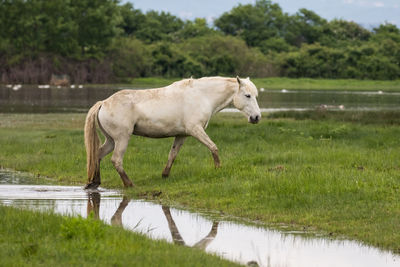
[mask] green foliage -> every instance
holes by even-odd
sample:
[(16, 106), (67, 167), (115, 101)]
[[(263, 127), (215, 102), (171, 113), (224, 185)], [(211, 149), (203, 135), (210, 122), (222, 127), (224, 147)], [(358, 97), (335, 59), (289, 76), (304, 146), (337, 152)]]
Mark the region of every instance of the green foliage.
[[(280, 76), (299, 77), (375, 79), (400, 79), (400, 30), (393, 24), (382, 24), (371, 31), (354, 22), (337, 19), (328, 21), (312, 11), (303, 8), (292, 15), (283, 12), (280, 5), (269, 0), (257, 0), (254, 4), (238, 5), (216, 18), (213, 25), (209, 25), (203, 17), (185, 21), (169, 13), (151, 10), (144, 13), (128, 2), (123, 4), (116, 0), (56, 0), (52, 1), (38, 0), (2, 0), (0, 6), (0, 67), (0, 75), (3, 83), (31, 82), (47, 82), (52, 73), (67, 74), (74, 80), (88, 82), (126, 80), (130, 78), (154, 76), (177, 77), (212, 75), (234, 76), (239, 74), (258, 77)], [(55, 57), (60, 64), (55, 67), (49, 64)], [(89, 77), (108, 77), (103, 79)]]
[(121, 19), (118, 12), (117, 4), (117, 0), (72, 0), (70, 5), (72, 9), (72, 19), (76, 24), (77, 30), (76, 35), (77, 33), (76, 39), (81, 50), (81, 55), (98, 56), (103, 56), (110, 44), (112, 40), (118, 33), (116, 26), (120, 23)]
[(138, 39), (142, 40), (146, 43), (152, 43), (158, 41), (174, 41), (177, 37), (176, 38), (177, 33), (183, 26), (183, 21), (176, 17), (168, 13), (163, 12), (159, 13), (155, 11), (150, 11), (146, 14), (144, 23), (142, 25), (134, 34)]
[(134, 78), (139, 77), (148, 76), (151, 72), (152, 61), (151, 52), (148, 46), (146, 46), (143, 42), (132, 37), (121, 37), (116, 39), (115, 39), (111, 47), (109, 56), (111, 62), (113, 62), (112, 69), (113, 67), (113, 72), (116, 77), (130, 77)]
[(196, 74), (201, 72), (201, 67), (198, 63), (193, 61), (182, 51), (175, 45), (170, 43), (164, 42), (153, 45), (152, 53), (151, 55), (153, 60), (152, 73), (156, 75), (164, 76), (169, 77), (189, 77)]
[(274, 37), (276, 38), (270, 38), (260, 43), (260, 50), (265, 54), (267, 54), (271, 52), (276, 52), (280, 53), (283, 52), (288, 52), (293, 49), (292, 48), (286, 41), (285, 39), (278, 37)]
[(181, 45), (181, 50), (186, 51), (188, 55), (202, 66), (199, 73), (192, 73), (198, 76), (225, 75), (229, 76), (233, 74), (244, 76), (253, 76), (260, 77), (271, 76), (275, 74), (271, 62), (257, 49), (247, 47), (244, 41), (231, 36), (213, 35), (208, 35), (196, 38), (188, 39), (185, 43)]
[(285, 40), (292, 45), (299, 47), (304, 43), (308, 43), (309, 44), (317, 42), (321, 39), (323, 31), (323, 27), (327, 24), (326, 20), (320, 17), (312, 11), (303, 8), (298, 11), (294, 16), (290, 17), (287, 27), (287, 32), (285, 35)]
[(287, 19), (287, 15), (283, 13), (279, 5), (273, 3), (269, 0), (257, 0), (255, 5), (247, 4), (249, 5), (239, 5), (235, 7), (229, 12), (224, 13), (222, 16), (215, 20), (215, 24), (218, 29), (227, 34), (240, 37), (245, 40), (248, 45), (253, 46), (258, 46), (264, 40), (269, 38), (282, 36), (283, 32), (282, 31)]
[(95, 220), (92, 216), (87, 219), (77, 216), (79, 217), (74, 217), (66, 219), (60, 226), (60, 233), (63, 238), (68, 239), (80, 239), (88, 241), (88, 242), (96, 240), (101, 241), (100, 239), (104, 237), (104, 231), (103, 224), (99, 220)]
[(63, 56), (75, 57), (78, 56), (100, 56), (104, 54), (110, 43), (117, 33), (116, 26), (120, 18), (117, 12), (117, 2), (114, 0), (109, 0), (105, 1), (101, 0), (92, 1), (86, 0), (74, 0), (70, 1), (62, 0), (47, 1), (43, 0), (30, 1), (14, 0), (8, 1), (2, 1), (0, 5), (0, 23), (2, 26), (2, 30), (0, 34), (3, 40), (2, 43), (13, 44), (10, 51), (6, 53), (10, 55), (21, 54), (28, 57), (35, 56), (42, 52), (59, 54)]
[(121, 6), (119, 6), (120, 14), (122, 18), (122, 19), (118, 27), (122, 29), (123, 31), (123, 35), (131, 36), (135, 33), (141, 28), (144, 23), (146, 19), (146, 16), (139, 10), (134, 8), (132, 4), (128, 2), (128, 3), (125, 4)]
[(201, 18), (197, 18), (193, 21), (186, 21), (182, 28), (178, 33), (179, 37), (182, 39), (187, 39), (202, 36), (212, 34), (216, 32), (213, 29), (209, 28), (205, 19)]
[(356, 23), (342, 20), (335, 19), (330, 22), (324, 25), (323, 30), (323, 34), (320, 40), (321, 43), (327, 46), (336, 46), (336, 47), (349, 45), (353, 44), (358, 44), (362, 42), (368, 41), (372, 34), (371, 32), (365, 29)]
[[(377, 44), (369, 42), (362, 46), (349, 47), (345, 49), (341, 48), (330, 48), (319, 44), (303, 45), (299, 51), (287, 53), (282, 60), (282, 67), (284, 75), (291, 77), (333, 78), (343, 78), (374, 79), (378, 80), (391, 79), (399, 79), (400, 64), (393, 59), (383, 56), (385, 50), (380, 48)], [(388, 45), (397, 56), (398, 47), (394, 43), (386, 43), (379, 46)]]

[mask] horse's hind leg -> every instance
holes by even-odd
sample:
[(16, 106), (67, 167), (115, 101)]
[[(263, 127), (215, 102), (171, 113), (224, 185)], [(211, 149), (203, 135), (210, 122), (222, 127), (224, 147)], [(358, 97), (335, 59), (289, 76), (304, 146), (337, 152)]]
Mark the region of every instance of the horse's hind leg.
[(114, 141), (110, 138), (112, 137), (106, 137), (106, 139), (104, 143), (99, 149), (99, 162), (93, 178), (91, 182), (88, 184), (87, 184), (85, 188), (88, 189), (93, 188), (93, 189), (98, 187), (101, 183), (100, 168), (100, 163), (101, 159), (105, 157), (108, 154), (114, 149)]
[(113, 164), (120, 176), (123, 182), (125, 187), (133, 187), (133, 183), (132, 182), (127, 175), (123, 168), (123, 157), (128, 145), (129, 140), (130, 136), (125, 136), (113, 141), (115, 141), (114, 151), (111, 160)]
[(114, 141), (109, 137), (107, 137), (103, 145), (100, 147), (99, 152), (99, 159), (101, 162), (102, 158), (103, 158), (111, 152), (113, 151), (114, 147)]
[(165, 168), (162, 173), (162, 177), (166, 178), (167, 177), (169, 176), (170, 170), (175, 159), (180, 149), (183, 144), (186, 137), (184, 136), (176, 136), (174, 140), (174, 142), (169, 153), (168, 160), (167, 164), (166, 164)]

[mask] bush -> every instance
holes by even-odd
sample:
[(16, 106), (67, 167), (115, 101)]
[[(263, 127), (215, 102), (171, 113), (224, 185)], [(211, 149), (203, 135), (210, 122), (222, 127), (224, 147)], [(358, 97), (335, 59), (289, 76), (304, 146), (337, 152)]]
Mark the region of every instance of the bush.
[(202, 73), (198, 73), (207, 76), (217, 75), (228, 76), (237, 75), (244, 76), (261, 77), (276, 76), (278, 72), (275, 68), (274, 63), (270, 60), (257, 49), (255, 48), (249, 48), (244, 41), (236, 37), (217, 35), (214, 34), (190, 39), (180, 45), (182, 51), (184, 51), (191, 58), (202, 65)]
[(146, 76), (151, 74), (151, 68), (152, 60), (149, 47), (143, 44), (141, 41), (131, 37), (126, 37), (124, 38), (119, 38), (114, 41), (110, 55), (110, 61), (113, 62), (112, 65), (113, 74), (118, 78), (133, 77), (141, 77)]

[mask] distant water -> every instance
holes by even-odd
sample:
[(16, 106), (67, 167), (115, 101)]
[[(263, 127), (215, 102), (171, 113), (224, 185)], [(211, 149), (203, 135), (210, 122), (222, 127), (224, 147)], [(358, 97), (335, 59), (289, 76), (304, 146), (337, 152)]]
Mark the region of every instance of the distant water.
[[(265, 90), (259, 93), (258, 103), (261, 109), (266, 112), (270, 112), (286, 110), (308, 110), (319, 109), (342, 110), (400, 110), (400, 92), (387, 92), (381, 91), (378, 87), (376, 91), (342, 91), (320, 90)], [(128, 86), (119, 86), (115, 85), (107, 86), (64, 88), (51, 87), (49, 88), (38, 88), (38, 86), (23, 86), (16, 88), (12, 86), (0, 86), (0, 112), (85, 112), (97, 101), (105, 99), (119, 90), (124, 89), (135, 89)], [(225, 112), (234, 111), (231, 109), (226, 109)]]

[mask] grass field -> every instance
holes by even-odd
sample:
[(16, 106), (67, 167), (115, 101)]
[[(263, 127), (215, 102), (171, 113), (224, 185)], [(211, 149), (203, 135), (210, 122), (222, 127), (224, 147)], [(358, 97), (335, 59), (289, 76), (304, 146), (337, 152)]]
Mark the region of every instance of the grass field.
[[(275, 78), (250, 78), (258, 88), (264, 88), (270, 90), (292, 89), (301, 90), (346, 90), (375, 91), (379, 90), (386, 91), (400, 91), (400, 80), (388, 81), (364, 80), (340, 79), (315, 79), (305, 78), (297, 79), (273, 77)], [(129, 80), (128, 81), (132, 86), (140, 88), (147, 88), (165, 86), (170, 84), (175, 81), (180, 80), (180, 78), (161, 78), (153, 77), (151, 78), (137, 78)]]
[[(397, 113), (371, 113), (331, 112), (315, 113), (311, 111), (307, 113), (278, 113), (268, 116), (264, 113), (264, 119), (257, 125), (249, 125), (241, 114), (219, 114), (212, 119), (207, 131), (219, 148), (223, 168), (214, 169), (211, 155), (205, 147), (191, 137), (187, 140), (178, 156), (168, 179), (161, 179), (161, 172), (166, 162), (172, 139), (149, 139), (133, 136), (125, 156), (124, 167), (137, 186), (126, 191), (127, 194), (152, 199), (155, 192), (162, 192), (156, 199), (166, 204), (183, 206), (189, 209), (218, 211), (225, 215), (241, 217), (273, 226), (284, 224), (294, 229), (316, 230), (331, 236), (354, 239), (400, 253), (400, 186), (400, 127)], [(82, 131), (85, 114), (0, 114), (0, 160), (1, 166), (53, 177), (56, 184), (85, 184), (85, 156)], [(121, 188), (122, 184), (107, 155), (102, 164), (102, 186), (112, 188)]]
[(235, 266), (235, 264), (205, 253), (203, 251), (170, 244), (165, 241), (157, 241), (151, 240), (142, 235), (127, 231), (119, 227), (111, 227), (91, 218), (87, 219), (80, 218), (62, 217), (54, 214), (34, 212), (6, 207), (0, 205), (0, 266)]

